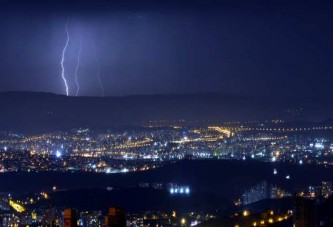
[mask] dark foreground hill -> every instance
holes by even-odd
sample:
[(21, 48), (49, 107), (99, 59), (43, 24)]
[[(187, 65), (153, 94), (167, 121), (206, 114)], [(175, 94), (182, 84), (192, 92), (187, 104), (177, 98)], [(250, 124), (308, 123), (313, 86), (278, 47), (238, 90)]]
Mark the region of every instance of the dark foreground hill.
[(62, 130), (86, 126), (99, 128), (100, 127), (136, 126), (144, 124), (152, 120), (176, 120), (183, 119), (189, 122), (215, 122), (230, 121), (263, 120), (278, 118), (301, 121), (320, 121), (333, 117), (333, 104), (322, 100), (310, 99), (296, 100), (266, 97), (244, 97), (210, 93), (211, 94), (165, 95), (152, 95), (117, 97), (70, 97), (46, 93), (20, 92), (6, 92), (0, 94), (0, 130), (15, 130), (21, 132), (29, 132), (33, 133), (57, 130)]
[[(129, 210), (141, 210), (148, 209), (149, 205), (152, 209), (170, 209), (183, 206), (184, 210), (195, 207), (199, 209), (219, 209), (230, 208), (233, 201), (241, 196), (246, 189), (264, 180), (269, 184), (275, 184), (292, 192), (308, 188), (309, 185), (317, 185), (326, 180), (333, 181), (332, 167), (305, 165), (294, 165), (283, 163), (267, 163), (255, 161), (202, 160), (183, 160), (157, 169), (141, 172), (118, 174), (85, 173), (81, 172), (72, 173), (54, 172), (42, 172), (36, 173), (20, 172), (0, 174), (0, 192), (25, 193), (44, 190), (49, 191), (56, 185), (59, 191), (51, 196), (55, 204), (62, 206), (76, 206), (88, 209), (96, 208), (100, 205), (107, 206), (111, 203), (115, 203), (124, 207)], [(168, 183), (176, 183), (180, 185), (188, 185), (191, 189), (190, 195), (181, 197), (170, 197), (169, 191), (138, 188), (139, 183), (160, 183), (164, 185)], [(273, 174), (274, 167), (278, 170), (278, 175)], [(106, 187), (114, 187), (113, 191), (107, 191)], [(290, 175), (290, 179), (286, 179), (285, 175)], [(83, 207), (87, 204), (91, 207)]]

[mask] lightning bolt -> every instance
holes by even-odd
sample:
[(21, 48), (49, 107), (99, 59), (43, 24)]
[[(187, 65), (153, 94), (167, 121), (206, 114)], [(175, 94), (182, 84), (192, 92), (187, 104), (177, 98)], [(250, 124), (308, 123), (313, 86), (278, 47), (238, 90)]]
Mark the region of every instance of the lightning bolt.
[(65, 77), (65, 72), (64, 63), (65, 55), (69, 42), (69, 38), (68, 25), (68, 21), (67, 21), (65, 29), (66, 31), (67, 39), (64, 47), (62, 53), (61, 66), (62, 70), (61, 75), (64, 82), (64, 83), (66, 90), (66, 94), (68, 97), (69, 93), (69, 90), (66, 78)]
[(79, 68), (80, 62), (80, 56), (82, 48), (82, 41), (81, 39), (80, 44), (77, 60), (77, 63), (74, 76), (75, 76), (75, 82), (77, 86), (76, 96), (78, 96), (80, 88), (78, 81), (77, 73)]
[(100, 74), (100, 67), (99, 60), (98, 60), (96, 52), (94, 43), (92, 43), (92, 46), (95, 60), (97, 67), (97, 75), (101, 91), (102, 95), (103, 97), (104, 95), (104, 89), (102, 85)]

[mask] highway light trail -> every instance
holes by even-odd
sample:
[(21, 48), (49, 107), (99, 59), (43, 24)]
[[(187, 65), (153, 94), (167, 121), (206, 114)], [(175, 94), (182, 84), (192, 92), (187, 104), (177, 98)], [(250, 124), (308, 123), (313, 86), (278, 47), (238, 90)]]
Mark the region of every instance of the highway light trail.
[(69, 90), (67, 82), (65, 75), (65, 71), (64, 64), (65, 54), (69, 43), (69, 39), (68, 24), (68, 20), (65, 27), (67, 37), (65, 45), (63, 49), (62, 54), (61, 64), (62, 70), (61, 75), (64, 82), (65, 87), (66, 91), (66, 95), (68, 96), (69, 94)]

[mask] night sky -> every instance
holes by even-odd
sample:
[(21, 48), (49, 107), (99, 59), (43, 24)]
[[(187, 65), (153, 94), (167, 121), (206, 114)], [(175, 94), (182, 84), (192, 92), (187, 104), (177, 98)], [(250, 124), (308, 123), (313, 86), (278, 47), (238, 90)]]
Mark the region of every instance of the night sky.
[(66, 32), (65, 28), (67, 21), (70, 39), (64, 62), (66, 78), (68, 82), (70, 95), (75, 95), (76, 87), (74, 76), (80, 44), (82, 48), (77, 76), (80, 87), (79, 95), (101, 96), (102, 92), (98, 80), (98, 61), (101, 81), (106, 96), (117, 96), (139, 94), (156, 94), (214, 92), (238, 95), (267, 95), (297, 97), (321, 97), (327, 99), (333, 98), (332, 87), (333, 81), (333, 6), (325, 2), (317, 1), (304, 3), (292, 1), (229, 1), (195, 0), (191, 1), (173, 0), (158, 1), (148, 0), (120, 0), (114, 1), (98, 0), (52, 0), (46, 1), (12, 0), (1, 1), (0, 9), (0, 91), (40, 91), (66, 94), (61, 74), (61, 55), (66, 42)]

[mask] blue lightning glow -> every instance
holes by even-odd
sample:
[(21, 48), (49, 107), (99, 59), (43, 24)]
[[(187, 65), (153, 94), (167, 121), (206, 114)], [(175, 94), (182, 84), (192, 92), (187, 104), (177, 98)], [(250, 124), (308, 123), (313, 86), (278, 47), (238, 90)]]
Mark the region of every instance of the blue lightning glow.
[(97, 65), (97, 75), (101, 91), (102, 95), (103, 97), (104, 95), (104, 89), (102, 85), (100, 74), (100, 67), (99, 60), (98, 60), (94, 44), (93, 42), (92, 46), (94, 55), (95, 61)]
[(65, 71), (64, 64), (65, 54), (68, 46), (69, 40), (68, 23), (68, 21), (67, 21), (65, 29), (66, 31), (67, 39), (64, 47), (62, 53), (61, 65), (62, 69), (61, 75), (64, 82), (64, 83), (66, 90), (66, 94), (68, 97), (69, 93), (69, 90), (66, 78), (65, 77)]
[(77, 74), (80, 63), (80, 56), (82, 48), (82, 41), (81, 39), (80, 44), (77, 60), (77, 65), (76, 67), (74, 77), (75, 75), (75, 82), (77, 86), (76, 96), (78, 96), (80, 88), (78, 81), (78, 79)]

